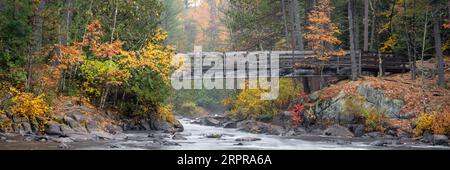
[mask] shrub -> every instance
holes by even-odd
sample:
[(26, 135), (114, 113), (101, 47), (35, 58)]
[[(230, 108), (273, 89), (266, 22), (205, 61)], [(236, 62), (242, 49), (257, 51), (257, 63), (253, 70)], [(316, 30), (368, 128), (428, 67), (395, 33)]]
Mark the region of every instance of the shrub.
[(296, 127), (300, 126), (303, 121), (303, 119), (301, 115), (301, 114), (305, 109), (304, 105), (300, 104), (296, 104), (298, 105), (295, 105), (293, 109), (290, 110), (292, 122), (292, 126), (295, 127)]
[(260, 89), (245, 89), (240, 92), (234, 99), (228, 99), (224, 100), (224, 104), (232, 109), (228, 114), (229, 117), (236, 119), (253, 119), (257, 118), (262, 115), (266, 115), (272, 117), (279, 113), (280, 111), (288, 108), (290, 103), (300, 95), (302, 91), (301, 85), (295, 86), (292, 79), (280, 79), (280, 92), (279, 96), (276, 100), (272, 101), (261, 100), (261, 95), (267, 91)]
[(44, 98), (45, 94), (42, 94), (38, 96), (34, 96), (32, 93), (20, 92), (17, 91), (17, 93), (11, 100), (12, 104), (11, 108), (10, 108), (12, 113), (16, 115), (19, 115), (28, 119), (28, 120), (32, 120), (38, 117), (42, 117), (51, 110), (48, 104), (45, 100)]
[(416, 128), (415, 126), (414, 132), (416, 136), (420, 136), (424, 134), (425, 132), (429, 132), (435, 134), (439, 134), (446, 135), (450, 134), (450, 113), (448, 112), (434, 112), (430, 113), (421, 113), (415, 122), (416, 124)]
[(362, 109), (362, 115), (364, 119), (364, 123), (366, 128), (366, 131), (369, 132), (377, 131), (384, 132), (385, 128), (383, 126), (384, 119), (384, 115), (375, 109), (373, 108), (369, 108), (371, 109)]
[(164, 105), (160, 104), (162, 105), (157, 106), (157, 110), (156, 112), (161, 119), (166, 121), (167, 122), (171, 124), (176, 124), (177, 120), (172, 113), (173, 113), (173, 106), (171, 105)]
[(208, 113), (203, 107), (197, 106), (198, 105), (193, 102), (189, 101), (184, 103), (177, 109), (177, 113), (186, 116), (191, 117), (206, 116)]

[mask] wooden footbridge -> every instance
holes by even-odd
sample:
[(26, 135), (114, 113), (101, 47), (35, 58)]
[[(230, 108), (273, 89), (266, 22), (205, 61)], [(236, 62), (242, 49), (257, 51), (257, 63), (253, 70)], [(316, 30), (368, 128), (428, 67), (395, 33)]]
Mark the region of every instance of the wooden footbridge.
[[(191, 67), (193, 68), (195, 59), (201, 56), (204, 58), (213, 56), (218, 58), (222, 62), (219, 68), (213, 65), (207, 66), (202, 66), (202, 73), (211, 70), (217, 69), (223, 71), (223, 79), (243, 79), (252, 78), (252, 74), (248, 73), (253, 69), (262, 69), (260, 68), (249, 67), (249, 63), (248, 58), (243, 60), (247, 60), (244, 66), (232, 63), (235, 67), (230, 68), (226, 66), (228, 57), (233, 56), (241, 56), (244, 58), (250, 54), (257, 55), (272, 56), (277, 53), (279, 62), (276, 68), (264, 67), (273, 72), (275, 68), (277, 74), (271, 74), (267, 77), (294, 78), (298, 81), (302, 81), (303, 85), (310, 91), (314, 91), (322, 88), (326, 84), (330, 82), (349, 78), (351, 74), (351, 61), (350, 52), (346, 50), (346, 56), (332, 57), (327, 61), (322, 61), (316, 58), (316, 53), (313, 51), (263, 51), (251, 52), (243, 51), (241, 52), (198, 52), (183, 54), (191, 59)], [(378, 75), (383, 75), (387, 73), (404, 73), (409, 71), (409, 59), (405, 56), (397, 56), (393, 54), (374, 52), (364, 52), (356, 51), (356, 63), (359, 75), (367, 74)], [(191, 68), (193, 77), (187, 79), (200, 79), (203, 77), (195, 77), (195, 72)], [(240, 75), (246, 75), (243, 77), (236, 76), (236, 72), (242, 71)], [(240, 70), (236, 68), (247, 68), (244, 70)], [(256, 63), (261, 64), (258, 60)]]

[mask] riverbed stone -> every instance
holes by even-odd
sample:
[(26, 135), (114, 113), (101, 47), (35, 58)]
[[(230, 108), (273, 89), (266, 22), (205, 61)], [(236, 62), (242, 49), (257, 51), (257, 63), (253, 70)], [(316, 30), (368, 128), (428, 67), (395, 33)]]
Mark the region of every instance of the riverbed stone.
[(222, 137), (224, 135), (217, 133), (212, 133), (210, 134), (206, 134), (205, 137), (208, 138), (217, 138), (218, 139)]
[(224, 124), (224, 128), (237, 128), (237, 123), (235, 122), (228, 122)]
[(399, 145), (402, 143), (398, 140), (376, 140), (378, 141), (371, 142), (370, 145), (373, 146), (383, 147), (389, 145)]
[(363, 124), (359, 124), (355, 126), (354, 129), (354, 133), (355, 137), (362, 137), (364, 135), (365, 131), (365, 126)]
[(252, 120), (248, 120), (240, 122), (237, 125), (238, 129), (244, 131), (252, 133), (264, 134), (273, 135), (282, 135), (284, 132), (284, 128), (283, 128), (280, 126), (270, 124), (256, 121)]
[(49, 135), (56, 135), (58, 136), (63, 135), (63, 132), (62, 132), (60, 127), (62, 126), (57, 122), (53, 121), (49, 121), (45, 130), (45, 133)]
[(205, 117), (203, 120), (203, 125), (210, 126), (220, 126), (220, 121), (210, 117)]
[(301, 127), (298, 127), (294, 129), (295, 135), (296, 136), (304, 135), (308, 133), (307, 132), (305, 128)]
[(98, 130), (97, 122), (92, 120), (91, 120), (87, 122), (86, 125), (86, 129), (90, 132), (92, 132)]
[(447, 136), (443, 135), (432, 135), (431, 138), (431, 143), (434, 145), (436, 145), (449, 146), (449, 140)]
[(371, 133), (367, 133), (363, 136), (367, 137), (372, 138), (381, 138), (382, 136), (383, 135), (379, 132), (369, 132)]
[(57, 146), (57, 147), (61, 149), (70, 149), (71, 147), (65, 143), (62, 143)]
[(348, 137), (354, 137), (354, 134), (348, 130), (348, 128), (338, 125), (334, 125), (328, 128), (324, 131), (324, 135), (331, 136)]
[(175, 134), (172, 138), (174, 140), (186, 140), (188, 139), (179, 134)]
[(22, 122), (23, 135), (24, 134), (32, 134), (33, 132), (32, 128), (29, 122), (27, 121), (26, 121)]
[(167, 122), (158, 118), (154, 117), (156, 118), (151, 118), (149, 121), (150, 126), (151, 130), (154, 130), (168, 132), (175, 131), (173, 127)]
[(76, 131), (77, 131), (81, 130), (81, 126), (77, 121), (70, 117), (66, 116), (64, 116), (63, 119), (64, 123), (68, 125), (69, 125), (69, 127), (75, 130)]
[(235, 141), (240, 142), (250, 142), (263, 140), (261, 138), (251, 137), (243, 137), (235, 139)]

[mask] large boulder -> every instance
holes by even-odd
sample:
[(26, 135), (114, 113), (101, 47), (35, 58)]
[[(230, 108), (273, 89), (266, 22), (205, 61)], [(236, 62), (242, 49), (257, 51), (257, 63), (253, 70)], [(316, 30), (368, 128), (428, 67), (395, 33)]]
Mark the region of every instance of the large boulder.
[(84, 129), (77, 121), (72, 118), (68, 116), (64, 116), (63, 119), (64, 123), (68, 125), (68, 126), (76, 131), (83, 131)]
[(51, 121), (47, 123), (47, 128), (46, 126), (45, 133), (48, 135), (54, 135), (58, 136), (63, 135), (63, 132), (62, 132), (60, 127), (62, 126), (57, 122), (53, 121)]
[(436, 145), (449, 146), (449, 140), (447, 136), (443, 135), (431, 135), (431, 140), (430, 140), (433, 145)]
[(202, 122), (203, 125), (210, 126), (220, 126), (221, 122), (220, 124), (220, 121), (214, 118), (210, 117), (205, 117)]
[(358, 124), (359, 125), (355, 125), (353, 128), (353, 132), (355, 137), (362, 137), (365, 133), (365, 126), (362, 124)]
[(22, 127), (22, 132), (20, 133), (25, 134), (32, 134), (33, 132), (31, 125), (28, 121), (24, 121), (23, 123), (22, 121), (22, 125), (21, 129)]
[(348, 130), (348, 128), (338, 125), (333, 125), (325, 130), (323, 134), (327, 136), (331, 136), (346, 137), (354, 137), (354, 134)]
[(369, 85), (365, 84), (358, 86), (358, 91), (360, 95), (364, 96), (368, 103), (372, 104), (375, 108), (377, 108), (380, 110), (384, 110), (385, 115), (392, 118), (397, 118), (401, 117), (400, 114), (401, 110), (405, 104), (404, 101), (395, 99), (390, 99), (386, 97), (385, 96), (384, 92), (380, 90), (378, 90)]
[(273, 135), (280, 135), (284, 134), (284, 128), (283, 128), (280, 126), (260, 122), (251, 120), (246, 120), (248, 121), (243, 121), (238, 123), (237, 125), (238, 129), (244, 131), (252, 133), (264, 134)]

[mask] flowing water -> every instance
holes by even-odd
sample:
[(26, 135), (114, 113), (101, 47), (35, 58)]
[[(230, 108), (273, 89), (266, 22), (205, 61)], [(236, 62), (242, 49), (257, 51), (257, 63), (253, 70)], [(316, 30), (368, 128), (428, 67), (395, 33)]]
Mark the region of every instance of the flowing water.
[[(68, 143), (70, 149), (81, 150), (151, 150), (155, 149), (170, 150), (356, 150), (379, 149), (450, 149), (447, 147), (440, 147), (420, 145), (402, 145), (391, 147), (378, 147), (370, 146), (370, 139), (344, 139), (321, 136), (291, 137), (274, 136), (270, 135), (255, 134), (239, 131), (235, 129), (227, 129), (216, 127), (204, 126), (190, 123), (189, 119), (181, 119), (185, 129), (181, 134), (188, 140), (173, 140), (169, 134), (162, 140), (170, 144), (178, 143), (180, 145), (174, 146), (162, 146), (155, 143), (154, 138), (149, 138), (149, 132), (127, 132), (125, 139), (98, 141), (91, 141)], [(58, 144), (49, 142), (33, 142), (13, 141), (6, 143), (0, 143), (0, 149), (58, 149)], [(237, 142), (236, 139), (243, 138), (256, 138), (260, 139), (259, 141), (241, 142)], [(220, 134), (221, 138), (207, 138), (208, 134)]]

